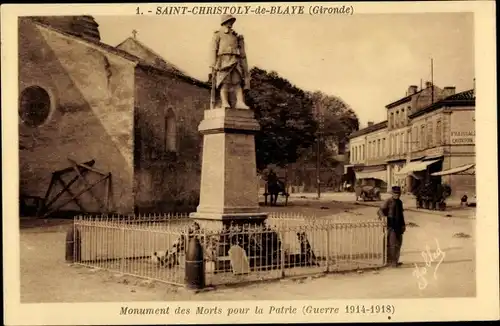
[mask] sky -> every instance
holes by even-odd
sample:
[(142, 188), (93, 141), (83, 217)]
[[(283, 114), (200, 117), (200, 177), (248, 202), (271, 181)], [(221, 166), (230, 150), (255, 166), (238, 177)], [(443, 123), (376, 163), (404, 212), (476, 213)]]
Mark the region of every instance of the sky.
[[(255, 66), (270, 71), (274, 70), (297, 86), (308, 91), (319, 90), (327, 94), (338, 96), (355, 111), (363, 128), (370, 121), (379, 122), (386, 119), (386, 105), (405, 96), (409, 85), (418, 85), (431, 80), (431, 58), (433, 59), (434, 83), (437, 87), (455, 86), (457, 92), (473, 88), (474, 70), (474, 30), (472, 13), (422, 13), (418, 14), (359, 14), (351, 16), (238, 16), (234, 28), (240, 34), (244, 35), (249, 67)], [(189, 75), (206, 81), (209, 72), (212, 35), (219, 28), (220, 16), (94, 16), (98, 23), (102, 42), (115, 46), (132, 35), (132, 30), (137, 30), (137, 39), (145, 44)]]

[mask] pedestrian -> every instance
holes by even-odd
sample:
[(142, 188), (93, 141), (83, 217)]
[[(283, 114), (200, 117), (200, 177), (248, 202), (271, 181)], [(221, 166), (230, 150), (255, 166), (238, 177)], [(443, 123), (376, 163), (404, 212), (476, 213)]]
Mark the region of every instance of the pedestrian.
[(403, 204), (400, 198), (401, 193), (401, 189), (398, 185), (397, 186), (392, 187), (392, 197), (386, 200), (382, 205), (378, 211), (379, 220), (383, 217), (387, 217), (387, 265), (394, 267), (400, 266), (402, 263), (399, 262), (401, 248), (403, 239), (403, 235), (406, 230), (406, 224), (405, 224)]

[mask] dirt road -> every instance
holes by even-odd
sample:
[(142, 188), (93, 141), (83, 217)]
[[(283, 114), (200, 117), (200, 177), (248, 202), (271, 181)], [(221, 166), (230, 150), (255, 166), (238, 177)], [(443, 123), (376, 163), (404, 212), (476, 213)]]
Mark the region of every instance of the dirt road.
[[(26, 303), (57, 302), (163, 301), (192, 300), (233, 300), (312, 299), (453, 297), (475, 296), (475, 220), (446, 218), (434, 215), (411, 212), (407, 212), (407, 221), (410, 225), (405, 234), (401, 259), (405, 264), (399, 269), (383, 269), (373, 272), (333, 274), (317, 278), (307, 278), (295, 280), (288, 279), (245, 286), (243, 292), (241, 287), (231, 288), (221, 288), (211, 291), (195, 294), (181, 288), (143, 280), (106, 271), (68, 265), (64, 260), (65, 225), (25, 228), (21, 229), (21, 302)], [(358, 217), (373, 217), (376, 211), (375, 207), (358, 207), (329, 205), (328, 209), (321, 209), (311, 204), (284, 208), (272, 208), (295, 212), (313, 212), (325, 215), (339, 213), (354, 214)], [(435, 259), (428, 259), (434, 255)]]

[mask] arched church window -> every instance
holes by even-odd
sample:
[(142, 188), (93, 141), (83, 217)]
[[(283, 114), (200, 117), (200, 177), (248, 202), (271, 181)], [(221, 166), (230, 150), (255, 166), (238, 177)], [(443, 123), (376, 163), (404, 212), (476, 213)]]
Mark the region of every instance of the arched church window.
[(165, 150), (168, 152), (176, 152), (177, 150), (177, 130), (176, 119), (174, 111), (170, 108), (169, 107), (165, 116)]
[(31, 127), (36, 127), (45, 123), (49, 117), (51, 112), (51, 100), (50, 96), (46, 90), (38, 86), (32, 86), (22, 90), (19, 101), (19, 115), (22, 122)]

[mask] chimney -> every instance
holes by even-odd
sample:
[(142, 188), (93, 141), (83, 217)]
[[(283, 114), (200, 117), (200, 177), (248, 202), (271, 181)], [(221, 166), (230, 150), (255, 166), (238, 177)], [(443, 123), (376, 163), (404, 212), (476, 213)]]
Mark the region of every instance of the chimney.
[(448, 87), (444, 87), (443, 92), (443, 97), (446, 97), (444, 98), (451, 96), (455, 94), (456, 88), (457, 87), (451, 86), (446, 86)]
[(408, 88), (408, 92), (407, 96), (415, 94), (418, 90), (418, 87), (415, 85), (410, 85)]
[(432, 82), (428, 81), (426, 81), (425, 86), (427, 88), (433, 87), (432, 86)]
[(369, 127), (374, 125), (374, 122), (372, 121), (368, 121), (367, 125), (368, 123), (368, 127)]

